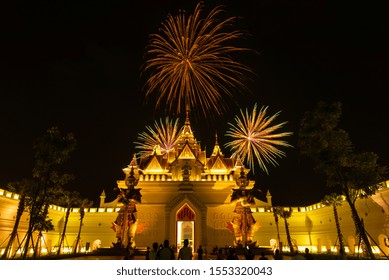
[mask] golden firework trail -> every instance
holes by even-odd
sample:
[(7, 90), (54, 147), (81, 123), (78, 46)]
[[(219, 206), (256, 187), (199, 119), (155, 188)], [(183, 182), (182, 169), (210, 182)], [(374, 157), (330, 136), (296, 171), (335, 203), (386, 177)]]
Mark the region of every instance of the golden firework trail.
[(174, 110), (178, 113), (200, 107), (205, 115), (215, 111), (219, 115), (226, 111), (225, 97), (233, 98), (233, 92), (240, 88), (246, 89), (247, 74), (252, 72), (250, 68), (234, 59), (233, 54), (239, 52), (246, 51), (250, 49), (235, 46), (234, 43), (245, 36), (245, 32), (233, 28), (238, 17), (229, 17), (225, 19), (221, 19), (224, 11), (221, 6), (215, 8), (204, 18), (200, 17), (204, 5), (200, 2), (196, 7), (193, 14), (189, 15), (184, 11), (180, 10), (177, 16), (169, 15), (160, 28), (160, 34), (151, 34), (145, 57), (142, 74), (150, 74), (146, 83), (146, 98), (156, 95), (156, 107), (164, 107), (169, 110)]
[(247, 109), (244, 111), (240, 110), (241, 116), (235, 116), (235, 124), (229, 123), (230, 127), (226, 134), (226, 135), (234, 139), (224, 145), (233, 152), (232, 157), (237, 157), (248, 164), (249, 167), (254, 173), (255, 157), (261, 169), (268, 174), (267, 164), (278, 165), (277, 159), (286, 156), (285, 152), (284, 152), (278, 148), (279, 146), (288, 147), (293, 147), (284, 140), (279, 139), (294, 134), (291, 132), (276, 132), (284, 126), (287, 122), (283, 122), (278, 124), (273, 125), (274, 120), (279, 116), (280, 112), (278, 112), (270, 117), (266, 115), (268, 107), (262, 107), (258, 112), (257, 108), (257, 104), (255, 104), (251, 113)]
[(177, 144), (181, 129), (179, 129), (179, 119), (171, 120), (167, 116), (163, 121), (162, 117), (159, 121), (154, 121), (154, 127), (150, 126), (146, 126), (146, 131), (138, 133), (137, 142), (133, 142), (136, 144), (135, 148), (141, 150), (138, 154), (142, 156), (145, 155), (150, 154), (158, 149), (158, 151), (163, 155), (168, 153)]

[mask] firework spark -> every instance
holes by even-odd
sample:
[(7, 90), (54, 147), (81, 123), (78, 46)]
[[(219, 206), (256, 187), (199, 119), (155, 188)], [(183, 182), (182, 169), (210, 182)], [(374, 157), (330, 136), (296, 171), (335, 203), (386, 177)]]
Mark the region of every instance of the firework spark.
[(236, 124), (229, 123), (230, 128), (225, 135), (235, 139), (225, 144), (225, 147), (229, 148), (233, 153), (232, 157), (239, 157), (243, 162), (247, 162), (250, 169), (254, 172), (254, 156), (255, 156), (261, 169), (268, 174), (267, 164), (269, 163), (274, 166), (278, 166), (277, 159), (286, 156), (285, 152), (277, 148), (277, 146), (291, 147), (292, 146), (285, 141), (279, 139), (283, 137), (290, 136), (293, 132), (282, 132), (276, 133), (276, 131), (284, 126), (288, 122), (284, 122), (274, 125), (271, 124), (278, 116), (280, 112), (277, 113), (272, 116), (266, 116), (266, 114), (268, 107), (263, 107), (257, 112), (257, 104), (255, 104), (252, 112), (240, 110), (241, 118), (239, 116), (235, 116)]
[(166, 116), (165, 120), (161, 119), (154, 122), (154, 127), (146, 126), (146, 131), (138, 134), (138, 142), (133, 143), (138, 145), (135, 148), (140, 150), (139, 154), (142, 155), (150, 154), (152, 152), (158, 147), (162, 155), (167, 154), (171, 150), (172, 150), (177, 143), (180, 134), (180, 130), (178, 125), (179, 121), (178, 117), (174, 122), (167, 117)]
[(219, 18), (224, 11), (221, 6), (214, 8), (204, 19), (200, 16), (204, 5), (200, 2), (196, 7), (193, 15), (187, 15), (185, 11), (180, 10), (177, 16), (169, 16), (160, 29), (160, 34), (151, 34), (149, 43), (146, 53), (143, 74), (150, 72), (150, 76), (146, 83), (146, 98), (156, 93), (157, 97), (156, 107), (164, 106), (171, 111), (175, 107), (178, 114), (185, 110), (189, 110), (196, 106), (202, 107), (203, 113), (209, 113), (211, 109), (220, 115), (225, 111), (224, 97), (233, 97), (233, 90), (237, 88), (245, 88), (244, 80), (248, 73), (252, 73), (249, 67), (234, 60), (232, 54), (243, 51), (247, 51), (250, 49), (234, 46), (233, 42), (245, 36), (245, 32), (233, 28), (238, 17), (230, 17), (224, 20)]

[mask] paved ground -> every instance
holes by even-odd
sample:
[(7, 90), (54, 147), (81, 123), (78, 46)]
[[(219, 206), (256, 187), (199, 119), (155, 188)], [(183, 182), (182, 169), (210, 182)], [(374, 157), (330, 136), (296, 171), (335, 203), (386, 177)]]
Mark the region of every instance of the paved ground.
[[(74, 258), (66, 258), (69, 260), (124, 260), (126, 256), (120, 255), (87, 255), (83, 256), (79, 256)], [(204, 256), (204, 260), (214, 260), (218, 257), (215, 255), (206, 255), (208, 256)], [(143, 255), (137, 255), (132, 258), (132, 259), (137, 260), (145, 260), (145, 256)], [(239, 259), (243, 260), (245, 259), (243, 255), (238, 255)], [(260, 256), (256, 255), (253, 260), (258, 260)], [(267, 256), (269, 260), (270, 260), (274, 259), (271, 255)], [(197, 260), (197, 254), (194, 255), (194, 260)], [(176, 253), (175, 259), (177, 259), (177, 255)]]

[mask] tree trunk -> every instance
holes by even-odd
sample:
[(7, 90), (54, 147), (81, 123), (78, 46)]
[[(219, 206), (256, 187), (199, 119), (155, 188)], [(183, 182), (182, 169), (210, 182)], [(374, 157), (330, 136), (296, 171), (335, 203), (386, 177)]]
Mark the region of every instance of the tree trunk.
[(6, 247), (2, 256), (2, 259), (4, 259), (8, 258), (9, 251), (18, 233), (18, 228), (20, 221), (21, 218), (25, 208), (25, 203), (26, 195), (21, 195), (19, 202), (18, 207), (17, 213), (13, 229), (10, 236), (10, 239)]
[(21, 258), (24, 259), (27, 257), (30, 240), (32, 237), (34, 222), (35, 218), (36, 206), (34, 202), (34, 204), (30, 210), (29, 225), (25, 237), (25, 242), (24, 247), (22, 251)]
[(36, 188), (36, 190), (35, 195), (30, 199), (33, 201), (29, 212), (30, 215), (29, 220), (29, 226), (26, 235), (26, 241), (24, 245), (24, 249), (22, 253), (21, 258), (24, 259), (27, 257), (29, 246), (30, 240), (32, 240), (32, 236), (34, 231), (35, 223), (36, 223), (38, 218), (41, 213), (44, 203), (46, 195), (46, 184), (42, 183), (42, 188)]
[(61, 252), (62, 245), (65, 237), (66, 230), (69, 217), (71, 208), (69, 207), (68, 206), (65, 217), (64, 226), (61, 236), (60, 241), (58, 245), (57, 255), (59, 255)]
[(37, 238), (37, 241), (34, 248), (34, 252), (33, 256), (34, 260), (37, 256), (40, 256), (41, 248), (41, 243), (42, 235), (43, 237), (42, 231), (39, 231)]
[(279, 230), (278, 217), (276, 220), (277, 237), (277, 249), (282, 250), (282, 248), (280, 248), (280, 244), (281, 242)]
[(367, 254), (371, 259), (375, 259), (374, 253), (373, 253), (370, 242), (367, 236), (365, 231), (364, 226), (359, 216), (354, 204), (349, 196), (350, 195), (346, 195), (346, 199), (350, 207), (352, 214), (352, 215), (357, 232), (365, 246), (366, 246)]
[(77, 254), (79, 250), (80, 235), (81, 233), (82, 223), (83, 219), (80, 219), (80, 221), (78, 233), (75, 244), (75, 252), (73, 252)]
[(288, 244), (290, 248), (290, 251), (293, 255), (294, 251), (294, 250), (290, 234), (288, 225), (286, 217), (285, 219), (284, 217), (285, 225), (286, 232)]
[(336, 205), (333, 205), (333, 209), (335, 221), (336, 225), (337, 233), (339, 241), (339, 252), (344, 253), (344, 248), (343, 237), (341, 231), (339, 220), (337, 209)]

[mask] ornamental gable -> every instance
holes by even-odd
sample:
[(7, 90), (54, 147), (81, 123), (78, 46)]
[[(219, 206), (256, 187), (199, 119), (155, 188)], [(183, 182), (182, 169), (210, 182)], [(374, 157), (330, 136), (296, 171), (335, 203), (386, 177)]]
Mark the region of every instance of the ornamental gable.
[(181, 151), (178, 157), (178, 159), (196, 159), (196, 157), (193, 152), (189, 145), (187, 143)]

